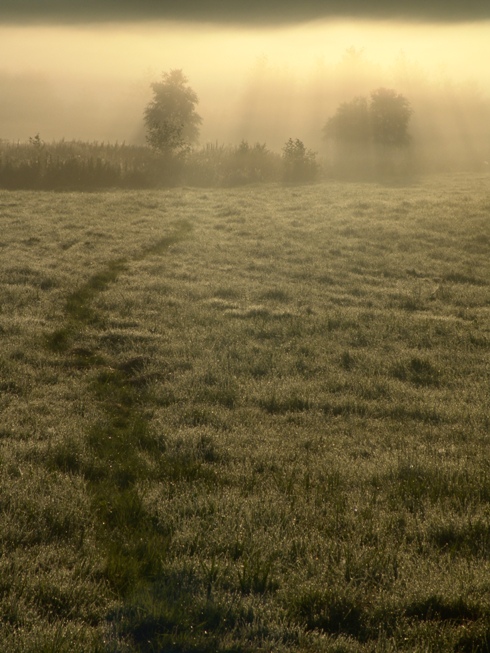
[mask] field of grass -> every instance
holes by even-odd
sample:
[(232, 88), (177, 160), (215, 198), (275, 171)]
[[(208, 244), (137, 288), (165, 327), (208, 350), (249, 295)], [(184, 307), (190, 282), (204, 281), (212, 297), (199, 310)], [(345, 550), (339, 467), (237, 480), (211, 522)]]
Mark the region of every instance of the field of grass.
[(410, 186), (330, 183), (294, 187), (275, 184), (228, 189), (71, 193), (0, 191), (0, 651), (7, 653), (305, 652), (309, 653), (490, 652), (490, 176), (457, 175), (422, 179)]

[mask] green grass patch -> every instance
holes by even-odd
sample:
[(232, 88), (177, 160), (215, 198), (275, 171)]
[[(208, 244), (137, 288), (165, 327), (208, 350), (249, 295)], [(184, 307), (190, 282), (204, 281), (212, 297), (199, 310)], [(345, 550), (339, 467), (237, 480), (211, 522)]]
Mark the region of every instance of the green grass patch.
[(376, 651), (487, 652), (490, 629), (490, 472), (488, 467), (489, 303), (490, 267), (487, 176), (422, 178), (409, 187), (330, 183), (295, 188), (272, 184), (256, 188), (72, 194), (13, 192), (0, 194), (5, 211), (2, 237), (0, 391), (0, 651), (242, 652), (254, 651), (372, 653)]

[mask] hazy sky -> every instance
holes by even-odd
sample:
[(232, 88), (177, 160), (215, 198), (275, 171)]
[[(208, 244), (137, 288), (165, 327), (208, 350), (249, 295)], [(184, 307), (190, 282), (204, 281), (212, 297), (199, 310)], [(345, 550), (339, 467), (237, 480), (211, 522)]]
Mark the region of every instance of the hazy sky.
[[(205, 139), (219, 138), (212, 126), (228, 119), (258, 59), (266, 57), (272, 68), (300, 76), (304, 70), (310, 76), (316, 65), (337, 65), (348, 48), (361, 49), (372, 64), (386, 67), (402, 54), (432, 76), (478, 81), (483, 91), (490, 94), (490, 0), (206, 0), (0, 0), (0, 138), (26, 139), (38, 131), (50, 138), (82, 138), (131, 140), (127, 120), (117, 113), (117, 106), (132, 107), (135, 132), (152, 82), (164, 71), (181, 67), (199, 97)], [(61, 98), (59, 111), (54, 116), (49, 96)], [(91, 129), (87, 126), (89, 117), (93, 121)]]

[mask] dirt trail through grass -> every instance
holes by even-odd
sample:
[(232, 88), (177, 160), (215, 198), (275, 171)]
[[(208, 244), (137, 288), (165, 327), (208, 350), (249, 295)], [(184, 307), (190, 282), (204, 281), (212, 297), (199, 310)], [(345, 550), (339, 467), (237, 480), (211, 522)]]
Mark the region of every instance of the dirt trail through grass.
[(113, 589), (123, 601), (142, 591), (151, 593), (151, 584), (162, 572), (169, 534), (148, 515), (137, 492), (136, 483), (150, 479), (159, 479), (165, 464), (162, 455), (165, 449), (165, 442), (161, 435), (152, 433), (145, 412), (145, 400), (147, 396), (147, 384), (143, 373), (146, 362), (142, 356), (115, 361), (113, 354), (81, 345), (84, 329), (88, 326), (96, 331), (104, 329), (104, 317), (93, 306), (96, 296), (118, 281), (119, 276), (130, 268), (131, 264), (152, 255), (164, 255), (169, 247), (189, 237), (190, 225), (184, 221), (178, 224), (173, 233), (148, 246), (131, 258), (113, 260), (67, 297), (64, 308), (65, 324), (46, 337), (46, 346), (52, 351), (66, 356), (66, 365), (98, 369), (95, 378), (91, 375), (90, 387), (86, 390), (101, 409), (103, 417), (90, 427), (86, 435), (86, 442), (91, 454), (82, 461), (74, 452), (66, 449), (55, 456), (55, 466), (61, 470), (81, 473), (87, 483), (96, 518), (98, 542), (106, 557), (105, 576)]

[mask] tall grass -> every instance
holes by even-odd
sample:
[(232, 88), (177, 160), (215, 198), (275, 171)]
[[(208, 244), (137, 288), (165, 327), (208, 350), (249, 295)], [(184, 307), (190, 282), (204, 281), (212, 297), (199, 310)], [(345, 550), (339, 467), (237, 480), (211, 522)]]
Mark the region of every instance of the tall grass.
[(267, 150), (265, 145), (257, 144), (251, 147), (246, 141), (236, 147), (210, 144), (180, 156), (163, 156), (146, 147), (113, 144), (60, 141), (48, 144), (36, 136), (27, 143), (16, 143), (0, 142), (0, 188), (8, 189), (67, 190), (95, 190), (107, 188), (120, 188), (133, 189), (167, 187), (180, 183), (201, 186), (233, 186), (251, 183), (278, 180), (281, 175), (281, 157)]
[(35, 137), (28, 143), (0, 143), (0, 187), (7, 189), (77, 190), (93, 190), (113, 187), (128, 188), (147, 188), (167, 183), (172, 184), (175, 180), (176, 174), (175, 163), (171, 166), (147, 148), (120, 144), (91, 143), (72, 141), (61, 141), (48, 144)]

